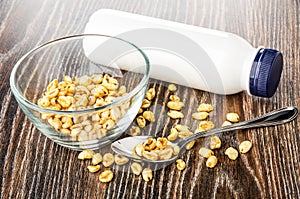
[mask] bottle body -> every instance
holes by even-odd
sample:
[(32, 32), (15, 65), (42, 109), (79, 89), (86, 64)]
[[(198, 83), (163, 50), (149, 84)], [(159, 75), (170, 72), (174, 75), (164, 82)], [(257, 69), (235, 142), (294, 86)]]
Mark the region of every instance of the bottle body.
[[(150, 77), (175, 83), (219, 94), (233, 94), (241, 91), (246, 90), (251, 94), (249, 86), (250, 75), (253, 65), (253, 61), (261, 48), (254, 48), (244, 39), (234, 34), (220, 31), (203, 28), (169, 21), (114, 10), (102, 9), (93, 14), (86, 26), (85, 33), (90, 33), (103, 34), (120, 37), (135, 44), (143, 50), (149, 58), (151, 67), (150, 73)], [(146, 45), (156, 45), (161, 48), (164, 47), (173, 50), (173, 53), (165, 51), (158, 51), (157, 48), (150, 48)], [(122, 63), (117, 64), (126, 68), (126, 62), (124, 59)], [(147, 29), (146, 34), (141, 34), (141, 29)], [(173, 71), (180, 76), (173, 75), (167, 71)], [(172, 40), (168, 44), (166, 40)], [(129, 32), (132, 34), (124, 34)]]

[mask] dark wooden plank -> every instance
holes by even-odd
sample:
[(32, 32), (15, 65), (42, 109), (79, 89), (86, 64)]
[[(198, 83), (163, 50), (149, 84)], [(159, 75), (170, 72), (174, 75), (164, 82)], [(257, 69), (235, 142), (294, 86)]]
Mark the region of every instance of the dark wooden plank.
[[(188, 1), (180, 0), (143, 1), (133, 0), (128, 1), (114, 0), (81, 0), (51, 1), (8, 0), (0, 2), (0, 171), (0, 198), (300, 198), (300, 152), (299, 148), (300, 138), (300, 121), (299, 116), (294, 122), (281, 126), (228, 133), (220, 136), (224, 145), (216, 154), (220, 161), (214, 170), (206, 168), (204, 159), (198, 156), (199, 148), (208, 144), (208, 138), (198, 139), (195, 147), (181, 156), (187, 163), (187, 168), (179, 172), (174, 164), (154, 172), (154, 179), (146, 184), (140, 176), (135, 176), (128, 172), (128, 167), (113, 166), (115, 176), (112, 182), (106, 184), (98, 181), (98, 174), (90, 174), (85, 167), (90, 163), (76, 160), (78, 153), (57, 145), (40, 133), (28, 120), (18, 106), (9, 88), (9, 76), (13, 66), (22, 55), (33, 47), (51, 39), (70, 34), (82, 33), (90, 15), (99, 8), (110, 8), (211, 28), (232, 32), (243, 37), (255, 46), (263, 45), (267, 47), (279, 49), (283, 52), (285, 66), (277, 93), (270, 99), (255, 98), (244, 93), (228, 96), (221, 96), (181, 87), (178, 91), (186, 105), (184, 112), (187, 117), (179, 123), (188, 124), (193, 130), (198, 124), (188, 117), (196, 108), (196, 104), (204, 101), (213, 103), (216, 109), (210, 116), (217, 126), (222, 124), (226, 112), (234, 111), (239, 113), (243, 121), (277, 108), (290, 105), (300, 106), (300, 48), (299, 44), (300, 4), (297, 0), (284, 1), (244, 0), (211, 1), (199, 0)], [(179, 122), (167, 118), (165, 104), (170, 92), (166, 89), (167, 83), (152, 80), (149, 85), (155, 87), (158, 93), (155, 103), (151, 108), (159, 119), (145, 128), (144, 133), (154, 132), (158, 135), (167, 135), (171, 126)], [(254, 146), (248, 154), (240, 156), (238, 160), (231, 161), (223, 155), (226, 147), (236, 146), (245, 139), (251, 140)]]

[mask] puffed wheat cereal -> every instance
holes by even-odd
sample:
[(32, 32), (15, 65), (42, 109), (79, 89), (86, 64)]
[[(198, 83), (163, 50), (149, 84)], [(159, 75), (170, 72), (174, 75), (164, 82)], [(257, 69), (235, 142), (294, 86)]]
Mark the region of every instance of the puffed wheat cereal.
[(205, 103), (202, 103), (198, 106), (197, 111), (200, 112), (211, 112), (213, 110), (213, 106), (209, 104)]
[(145, 168), (142, 172), (142, 176), (144, 180), (144, 181), (148, 182), (148, 181), (152, 180), (153, 176), (152, 171), (150, 168)]
[(92, 160), (92, 164), (95, 165), (99, 164), (102, 160), (103, 159), (101, 154), (99, 153), (95, 153), (93, 156)]
[(214, 168), (217, 163), (218, 160), (216, 156), (211, 156), (207, 159), (206, 164), (206, 166), (210, 168)]
[(119, 154), (116, 154), (115, 157), (115, 163), (118, 165), (122, 165), (126, 164), (129, 160), (129, 159)]
[(115, 160), (114, 155), (110, 153), (106, 153), (106, 155), (105, 153), (103, 157), (102, 164), (105, 166), (103, 167), (108, 167), (112, 165), (113, 164)]
[(178, 137), (179, 137), (183, 139), (185, 139), (187, 137), (191, 136), (193, 133), (190, 131), (179, 131)]
[(158, 154), (160, 159), (163, 160), (167, 160), (171, 159), (171, 158), (173, 155), (173, 147), (171, 146), (169, 146), (163, 149), (158, 152), (160, 154)]
[[(63, 81), (60, 82), (56, 79), (50, 82), (46, 89), (46, 91), (42, 93), (42, 97), (36, 102), (40, 107), (56, 110), (83, 110), (105, 105), (126, 94), (126, 87), (122, 85), (119, 88), (119, 83), (117, 79), (107, 74), (103, 75), (99, 74), (95, 74), (91, 76), (86, 75), (79, 77), (75, 77), (74, 82), (70, 76), (64, 76)], [(70, 135), (70, 139), (74, 141), (82, 141), (91, 140), (104, 137), (107, 130), (113, 129), (116, 123), (126, 112), (130, 106), (131, 102), (128, 101), (117, 107), (107, 109), (101, 113), (101, 112), (79, 116), (65, 116), (54, 114), (41, 113), (41, 118), (47, 120), (52, 127), (64, 134)], [(83, 124), (83, 122), (91, 122), (88, 124)]]
[(171, 128), (170, 133), (167, 138), (168, 140), (172, 141), (176, 140), (179, 134), (177, 130), (175, 128)]
[(170, 109), (179, 111), (182, 110), (183, 106), (184, 108), (184, 103), (179, 101), (170, 101), (167, 103), (167, 107)]
[(140, 128), (136, 126), (132, 126), (130, 129), (130, 134), (133, 136), (137, 136), (141, 134), (141, 129)]
[(137, 117), (136, 120), (137, 123), (140, 128), (144, 128), (146, 125), (146, 119), (144, 117), (140, 115), (140, 116)]
[(226, 155), (227, 155), (229, 159), (234, 160), (236, 160), (238, 156), (238, 151), (232, 147), (230, 147), (226, 149), (225, 154)]
[(143, 113), (143, 109), (141, 107), (138, 112), (138, 114), (139, 114)]
[(155, 89), (154, 88), (150, 88), (146, 93), (146, 98), (149, 100), (151, 100), (155, 97), (156, 93)]
[(99, 171), (101, 166), (100, 165), (97, 165), (93, 166), (87, 166), (87, 167), (89, 171), (89, 172), (94, 173), (98, 171)]
[(199, 153), (199, 155), (205, 158), (209, 158), (210, 156), (214, 155), (214, 152), (211, 150), (207, 148), (200, 148)]
[(210, 148), (213, 149), (217, 149), (221, 147), (221, 142), (220, 138), (216, 136), (212, 136), (210, 139)]
[(239, 115), (236, 113), (227, 113), (226, 115), (226, 119), (231, 122), (234, 122), (235, 123), (239, 121)]
[(232, 123), (228, 121), (224, 121), (224, 124), (223, 122), (222, 127), (224, 127), (232, 125)]
[(161, 160), (166, 160), (171, 159), (173, 155), (177, 155), (178, 154), (180, 149), (175, 146), (169, 145), (169, 142), (167, 138), (161, 137), (156, 138), (158, 139), (152, 138), (148, 138), (147, 141), (146, 141), (141, 144), (137, 144), (134, 148), (132, 152), (132, 155), (136, 157), (143, 157), (146, 159), (154, 161)]
[(99, 179), (101, 182), (110, 182), (113, 178), (113, 172), (110, 170), (106, 170), (104, 171), (100, 174)]
[(171, 100), (169, 101), (178, 102), (180, 101), (180, 98), (176, 95), (170, 95), (169, 99)]
[(197, 112), (192, 114), (192, 118), (198, 120), (204, 120), (205, 119), (210, 115), (206, 112)]
[(190, 132), (190, 128), (186, 125), (177, 124), (173, 127), (180, 132)]
[(159, 159), (159, 154), (155, 151), (143, 151), (143, 157), (149, 160), (156, 161)]
[(153, 112), (149, 111), (144, 111), (142, 115), (143, 115), (144, 118), (150, 122), (154, 122), (155, 121), (155, 117)]
[(243, 141), (239, 146), (239, 149), (240, 153), (244, 153), (243, 154), (248, 152), (251, 148), (252, 147), (252, 143), (250, 141), (246, 140), (247, 141)]
[(151, 104), (151, 101), (150, 101), (146, 99), (144, 99), (142, 103), (141, 108), (149, 108)]
[(180, 147), (176, 145), (173, 147), (173, 155), (176, 156), (178, 155), (180, 151)]
[(184, 118), (184, 117), (183, 113), (182, 113), (178, 111), (173, 110), (169, 110), (167, 113), (168, 116), (173, 119), (177, 119)]
[(155, 149), (156, 147), (156, 142), (157, 142), (155, 138), (148, 138), (146, 142), (143, 143), (143, 146), (145, 150), (150, 151)]
[(143, 169), (141, 165), (141, 164), (135, 162), (131, 164), (131, 171), (136, 175), (140, 175)]
[(201, 121), (199, 124), (198, 129), (203, 130), (209, 130), (214, 128), (214, 125), (212, 121)]
[(176, 162), (177, 164), (176, 165), (177, 169), (181, 171), (182, 170), (186, 168), (186, 163), (181, 159), (177, 159)]
[(195, 141), (194, 139), (193, 141), (189, 142), (186, 146), (186, 150), (188, 150), (192, 149), (193, 145), (194, 147)]
[(94, 151), (90, 150), (83, 150), (83, 151), (79, 153), (78, 158), (78, 159), (83, 160), (88, 159), (92, 159), (94, 154), (95, 154)]
[(168, 144), (168, 139), (162, 137), (158, 137), (160, 138), (157, 138), (156, 144), (156, 148), (160, 150), (166, 148)]
[(168, 89), (169, 91), (173, 92), (177, 90), (177, 88), (175, 84), (169, 84)]

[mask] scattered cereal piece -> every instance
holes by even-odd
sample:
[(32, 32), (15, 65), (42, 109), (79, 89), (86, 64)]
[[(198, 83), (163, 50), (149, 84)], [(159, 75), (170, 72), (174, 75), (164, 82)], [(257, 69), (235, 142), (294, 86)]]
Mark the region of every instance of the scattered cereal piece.
[(87, 167), (89, 171), (89, 172), (94, 173), (98, 171), (99, 171), (101, 166), (100, 165), (97, 165), (93, 166), (87, 166)]
[(193, 145), (194, 147), (195, 141), (194, 139), (193, 141), (189, 142), (186, 146), (186, 150), (188, 150), (192, 149)]
[(114, 158), (115, 159), (115, 163), (118, 165), (122, 165), (126, 164), (129, 160), (129, 159), (119, 154), (116, 154)]
[(170, 101), (167, 103), (167, 107), (173, 110), (175, 110), (179, 111), (184, 107), (184, 103), (179, 101)]
[(141, 164), (135, 162), (131, 164), (131, 168), (132, 172), (136, 175), (140, 175), (143, 169), (141, 165)]
[(137, 136), (141, 134), (141, 132), (140, 128), (136, 126), (132, 126), (130, 129), (130, 134), (133, 136)]
[(206, 166), (210, 168), (216, 167), (214, 166), (216, 165), (218, 160), (216, 156), (211, 156), (207, 159), (206, 164)]
[(239, 149), (240, 153), (246, 153), (251, 149), (252, 145), (252, 143), (251, 142), (247, 140), (248, 141), (244, 141), (239, 145)]
[(210, 139), (210, 148), (213, 149), (217, 149), (221, 147), (221, 142), (220, 138), (216, 136), (212, 136)]
[(144, 117), (140, 115), (140, 116), (137, 117), (136, 120), (137, 123), (140, 128), (144, 128), (146, 125), (146, 119)]
[(114, 163), (115, 159), (114, 160), (114, 155), (110, 153), (106, 153), (105, 155), (104, 153), (102, 164), (105, 166), (103, 167), (108, 167), (112, 165)]
[(201, 121), (199, 124), (198, 129), (205, 130), (209, 130), (213, 128), (214, 128), (214, 126), (213, 122), (209, 121)]
[(155, 97), (156, 93), (154, 88), (150, 88), (146, 93), (146, 98), (149, 100), (151, 100)]
[(180, 98), (176, 95), (170, 95), (169, 99), (174, 102), (179, 102), (180, 100)]
[(150, 168), (145, 168), (142, 172), (142, 176), (144, 180), (144, 181), (148, 182), (148, 181), (152, 180), (153, 176), (152, 171)]
[(92, 159), (94, 154), (94, 151), (90, 150), (83, 150), (83, 151), (79, 153), (78, 158), (78, 159), (83, 160), (88, 159)]
[(177, 163), (176, 166), (178, 170), (182, 170), (186, 168), (186, 163), (181, 159), (177, 159), (176, 162)]
[(169, 83), (168, 90), (173, 92), (177, 90), (177, 88), (175, 84), (170, 84)]
[(95, 165), (99, 164), (102, 160), (103, 159), (101, 154), (99, 153), (95, 153), (93, 156), (92, 160), (92, 164)]
[(169, 136), (166, 138), (171, 141), (172, 141), (176, 140), (179, 134), (177, 130), (175, 129), (177, 128), (171, 128)]
[(138, 114), (139, 114), (143, 113), (143, 109), (141, 107), (138, 112)]
[(99, 179), (101, 182), (110, 182), (113, 178), (113, 172), (110, 170), (106, 170), (104, 171), (100, 174)]
[(155, 121), (155, 117), (153, 112), (151, 111), (144, 111), (143, 113), (143, 117), (150, 122), (154, 122)]
[(151, 104), (151, 101), (150, 101), (146, 99), (144, 99), (142, 103), (141, 108), (149, 108)]
[(191, 136), (193, 133), (190, 131), (179, 131), (178, 137), (179, 137), (183, 139), (185, 139), (187, 137)]
[(230, 147), (226, 149), (225, 154), (226, 155), (230, 158), (228, 159), (235, 160), (236, 160), (238, 156), (238, 152), (235, 148), (231, 147)]
[(226, 115), (226, 119), (231, 122), (235, 122), (234, 123), (239, 121), (239, 115), (236, 113), (227, 113)]
[(185, 132), (189, 132), (190, 130), (190, 129), (187, 125), (177, 124), (173, 127), (176, 129), (176, 130)]
[(183, 113), (182, 113), (178, 111), (173, 110), (169, 110), (167, 113), (167, 115), (173, 119), (177, 119), (184, 118), (184, 117)]
[(224, 121), (224, 124), (223, 122), (222, 127), (224, 127), (232, 125), (232, 123), (228, 121)]
[(210, 115), (206, 112), (197, 112), (192, 114), (192, 118), (198, 120), (204, 120), (205, 119)]
[(198, 106), (197, 111), (200, 112), (211, 112), (213, 110), (213, 106), (209, 104), (205, 103), (202, 103)]
[(214, 152), (211, 150), (207, 148), (200, 148), (199, 153), (199, 155), (203, 157), (208, 158), (213, 155), (214, 155)]

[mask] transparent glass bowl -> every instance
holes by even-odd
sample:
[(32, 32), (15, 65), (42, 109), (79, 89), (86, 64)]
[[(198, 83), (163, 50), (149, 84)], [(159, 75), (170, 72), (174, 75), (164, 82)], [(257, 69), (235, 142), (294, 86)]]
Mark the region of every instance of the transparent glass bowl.
[[(74, 35), (65, 37), (50, 41), (33, 49), (26, 54), (17, 62), (12, 71), (10, 78), (10, 85), (13, 93), (20, 107), (33, 124), (45, 135), (52, 140), (60, 145), (76, 150), (90, 149), (95, 150), (100, 148), (110, 143), (122, 135), (122, 134), (129, 126), (135, 117), (142, 103), (147, 87), (149, 76), (149, 62), (147, 57), (137, 46), (119, 38), (102, 35), (90, 34)], [(90, 104), (85, 107), (76, 107), (76, 99), (77, 85), (73, 95), (72, 108), (65, 110), (54, 110), (51, 108), (38, 106), (38, 100), (42, 97), (50, 82), (56, 78), (59, 82), (64, 81), (64, 76), (70, 76), (74, 82), (73, 83), (78, 85), (78, 78), (96, 75), (105, 76), (106, 73), (118, 81), (118, 89), (122, 86), (126, 86), (126, 93), (116, 97), (112, 97), (100, 106)], [(72, 125), (65, 130), (59, 125), (54, 128), (53, 121), (60, 120), (63, 125), (63, 117), (72, 119)], [(89, 93), (84, 93), (85, 97), (93, 96), (92, 85)], [(113, 120), (110, 124), (104, 125), (105, 120)], [(58, 103), (56, 98), (52, 103)]]

